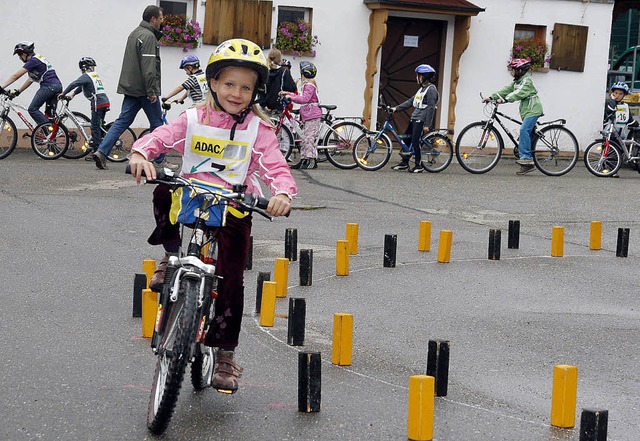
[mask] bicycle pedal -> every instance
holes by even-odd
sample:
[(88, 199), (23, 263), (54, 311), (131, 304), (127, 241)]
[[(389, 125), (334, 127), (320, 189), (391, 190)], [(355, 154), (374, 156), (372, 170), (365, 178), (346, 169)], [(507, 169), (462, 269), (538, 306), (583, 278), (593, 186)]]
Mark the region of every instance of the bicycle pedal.
[(217, 392), (225, 394), (230, 395), (236, 392), (236, 390), (225, 389), (219, 388), (214, 388)]
[(25, 138), (29, 138), (33, 135), (31, 133), (27, 132), (23, 133), (22, 136), (23, 140)]

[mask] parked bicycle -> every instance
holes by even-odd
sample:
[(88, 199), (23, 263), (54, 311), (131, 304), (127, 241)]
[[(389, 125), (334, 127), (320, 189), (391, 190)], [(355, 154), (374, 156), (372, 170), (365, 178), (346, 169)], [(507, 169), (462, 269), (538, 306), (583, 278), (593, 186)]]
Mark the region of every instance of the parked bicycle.
[(616, 129), (612, 120), (609, 120), (601, 132), (603, 138), (597, 139), (586, 148), (584, 154), (584, 162), (587, 170), (596, 176), (601, 177), (610, 177), (616, 174), (623, 164), (632, 164), (636, 171), (640, 172), (640, 144), (634, 138), (634, 134), (640, 130), (636, 129), (631, 129), (627, 139), (623, 139)]
[(267, 218), (272, 219), (264, 210), (270, 201), (259, 196), (244, 193), (244, 186), (235, 186), (232, 192), (228, 192), (177, 176), (166, 169), (158, 169), (156, 180), (146, 180), (150, 184), (165, 183), (175, 190), (182, 187), (197, 194), (186, 204), (185, 218), (193, 218), (193, 224), (185, 225), (193, 228), (186, 255), (182, 257), (170, 257), (165, 275), (164, 284), (159, 297), (158, 311), (152, 345), (157, 358), (148, 411), (147, 424), (150, 431), (155, 434), (162, 434), (167, 427), (175, 409), (187, 364), (191, 362), (191, 381), (194, 389), (201, 390), (209, 387), (212, 379), (215, 354), (211, 348), (203, 344), (213, 312), (217, 286), (213, 256), (216, 242), (214, 230), (206, 225), (208, 218), (222, 215), (222, 211), (229, 202), (238, 210), (257, 212)]
[[(50, 123), (47, 129), (36, 130), (37, 128), (32, 125), (25, 115), (28, 111), (25, 107), (12, 101), (14, 97), (4, 90), (0, 92), (0, 160), (7, 157), (16, 149), (18, 138), (18, 132), (15, 124), (9, 115), (12, 112), (18, 116), (28, 128), (28, 131), (23, 134), (23, 138), (31, 138), (31, 145), (34, 152), (38, 156), (43, 159), (50, 160), (56, 159), (62, 156), (68, 148), (68, 141), (67, 130), (60, 122)], [(46, 114), (51, 115), (56, 111), (47, 106)]]
[[(411, 140), (411, 135), (399, 135), (393, 125), (393, 111), (381, 98), (381, 102), (377, 108), (384, 110), (386, 118), (379, 131), (363, 135), (356, 141), (353, 151), (353, 156), (358, 166), (365, 170), (374, 171), (383, 168), (390, 160), (393, 150), (392, 141), (388, 134), (401, 146), (400, 154), (406, 157), (414, 156), (413, 150), (410, 146)], [(453, 157), (453, 145), (447, 134), (447, 129), (441, 129), (425, 133), (421, 139), (421, 159), (423, 168), (429, 172), (436, 173), (445, 170), (451, 162)]]
[[(505, 148), (504, 140), (496, 125), (500, 126), (504, 132), (514, 145), (514, 154), (518, 159), (518, 135), (511, 132), (504, 124), (501, 117), (521, 126), (522, 122), (499, 111), (497, 101), (487, 101), (484, 107), (484, 112), (489, 119), (472, 123), (463, 128), (457, 138), (455, 152), (459, 163), (466, 171), (476, 174), (486, 173), (496, 166)], [(575, 135), (565, 125), (567, 120), (561, 119), (537, 123), (532, 138), (532, 154), (535, 167), (547, 176), (560, 176), (569, 172), (576, 164), (579, 154), (579, 147)]]
[[(172, 104), (184, 104), (184, 101), (172, 100), (170, 101), (166, 101), (162, 102), (161, 106), (162, 108), (162, 112), (161, 117), (164, 125), (168, 125), (167, 115), (168, 111), (172, 108)], [(151, 128), (147, 128), (141, 132), (139, 136), (139, 138), (141, 138), (149, 133), (151, 133)]]
[[(352, 169), (357, 167), (352, 156), (353, 145), (360, 136), (367, 132), (366, 127), (354, 121), (350, 121), (345, 118), (335, 117), (330, 113), (338, 107), (334, 105), (319, 105), (323, 111), (320, 130), (316, 143), (320, 159), (322, 155), (334, 166), (341, 169)], [(296, 163), (300, 161), (300, 147), (302, 140), (303, 124), (297, 116), (298, 112), (293, 110), (292, 102), (285, 102), (284, 110), (280, 116), (272, 119), (280, 145), (280, 149), (289, 163)]]

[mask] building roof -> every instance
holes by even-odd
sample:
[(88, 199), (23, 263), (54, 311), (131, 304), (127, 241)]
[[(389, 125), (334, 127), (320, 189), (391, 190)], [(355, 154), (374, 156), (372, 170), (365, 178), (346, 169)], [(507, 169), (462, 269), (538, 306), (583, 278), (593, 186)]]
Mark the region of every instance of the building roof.
[(433, 12), (467, 15), (469, 14), (476, 15), (480, 12), (482, 12), (486, 9), (481, 8), (466, 0), (362, 0), (371, 9), (383, 8), (392, 9), (407, 9), (405, 8), (418, 9)]

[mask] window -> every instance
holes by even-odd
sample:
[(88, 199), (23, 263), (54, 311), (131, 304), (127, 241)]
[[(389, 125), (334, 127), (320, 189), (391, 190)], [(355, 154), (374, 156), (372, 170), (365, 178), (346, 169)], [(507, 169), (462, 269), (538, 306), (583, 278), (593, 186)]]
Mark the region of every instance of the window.
[(160, 1), (160, 6), (163, 10), (163, 15), (182, 15), (187, 16), (187, 2), (181, 1)]
[(573, 25), (556, 23), (553, 30), (553, 41), (551, 54), (550, 69), (584, 72), (588, 31), (588, 26)]
[(516, 24), (514, 31), (514, 40), (526, 39), (533, 40), (546, 40), (546, 26), (541, 26), (522, 24)]
[(548, 47), (546, 41), (546, 27), (544, 26), (525, 24), (516, 24), (514, 30), (514, 38), (510, 58), (517, 58), (530, 59), (533, 68), (544, 68), (548, 60)]
[(230, 38), (243, 38), (254, 42), (261, 47), (265, 48), (271, 46), (271, 25), (273, 2), (266, 0), (257, 1), (253, 0), (207, 0), (206, 5), (203, 43), (216, 45)]
[(278, 12), (278, 25), (284, 22), (298, 23), (298, 20), (310, 21), (310, 10), (302, 8), (283, 7), (279, 7)]

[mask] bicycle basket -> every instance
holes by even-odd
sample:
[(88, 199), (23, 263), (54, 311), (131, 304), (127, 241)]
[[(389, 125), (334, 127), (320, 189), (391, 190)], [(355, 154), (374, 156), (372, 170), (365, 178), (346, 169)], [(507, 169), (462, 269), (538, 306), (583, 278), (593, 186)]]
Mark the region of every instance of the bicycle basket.
[[(180, 187), (172, 193), (172, 200), (170, 214), (170, 220), (172, 224), (180, 223), (186, 225), (191, 225), (195, 224), (203, 198), (203, 192), (222, 194), (231, 193), (222, 186), (195, 179), (189, 179), (189, 181), (195, 184), (196, 188), (184, 187)], [(218, 200), (208, 209), (208, 218), (205, 219), (205, 224), (210, 227), (219, 227), (225, 225), (227, 206), (226, 202)]]

